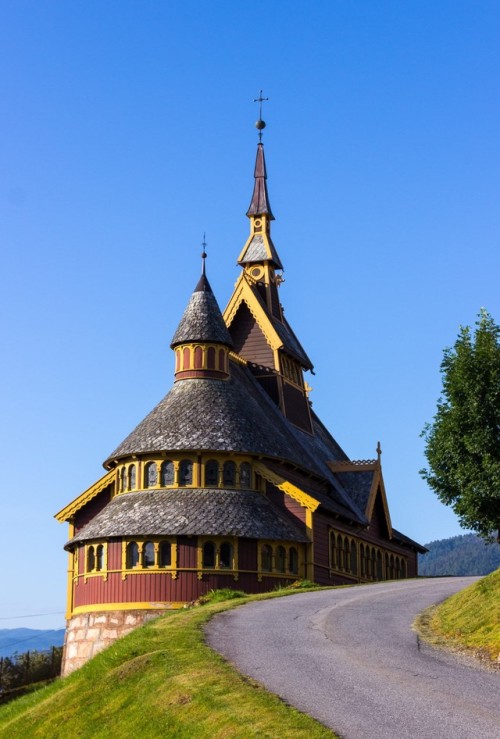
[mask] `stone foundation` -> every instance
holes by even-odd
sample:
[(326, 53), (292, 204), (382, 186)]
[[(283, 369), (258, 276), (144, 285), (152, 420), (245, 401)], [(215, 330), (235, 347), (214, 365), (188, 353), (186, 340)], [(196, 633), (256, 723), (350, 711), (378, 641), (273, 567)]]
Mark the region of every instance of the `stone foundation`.
[(147, 622), (164, 614), (166, 610), (129, 610), (97, 611), (72, 617), (67, 622), (63, 653), (61, 676), (64, 677), (82, 666), (94, 656), (120, 638)]

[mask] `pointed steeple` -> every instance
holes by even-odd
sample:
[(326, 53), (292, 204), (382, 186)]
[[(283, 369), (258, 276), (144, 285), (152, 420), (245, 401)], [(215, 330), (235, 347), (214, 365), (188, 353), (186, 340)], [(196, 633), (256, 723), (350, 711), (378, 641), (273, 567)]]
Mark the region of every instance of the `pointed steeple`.
[(202, 273), (185, 310), (171, 343), (171, 347), (175, 352), (176, 359), (175, 368), (175, 381), (201, 378), (223, 380), (229, 378), (229, 352), (233, 345), (232, 339), (224, 321), (217, 302), (205, 273), (205, 262), (206, 254), (203, 250), (202, 261)]
[(247, 214), (248, 217), (255, 216), (267, 215), (269, 220), (274, 220), (269, 200), (267, 185), (267, 175), (263, 144), (259, 141), (258, 145), (254, 173), (255, 183), (251, 202)]

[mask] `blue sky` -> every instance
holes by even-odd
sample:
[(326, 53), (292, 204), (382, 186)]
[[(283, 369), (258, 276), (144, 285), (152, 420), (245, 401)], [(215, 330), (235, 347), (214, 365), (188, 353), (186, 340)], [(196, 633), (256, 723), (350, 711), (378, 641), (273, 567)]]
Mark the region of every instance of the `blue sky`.
[[(439, 367), (444, 347), (453, 344), (460, 324), (471, 324), (482, 305), (500, 321), (499, 261), (500, 81), (500, 7), (497, 2), (425, 1), (232, 2), (4, 1), (0, 8), (0, 240), (2, 251), (0, 403), (3, 462), (0, 527), (2, 546), (0, 626), (59, 627), (64, 621), (66, 556), (62, 549), (68, 531), (51, 516), (102, 475), (101, 463), (171, 386), (174, 360), (168, 345), (199, 274), (201, 234), (207, 231), (209, 279), (223, 308), (239, 273), (235, 262), (249, 231), (245, 214), (251, 196), (258, 107), (251, 102), (261, 87), (270, 99), (264, 110), (269, 189), (276, 220), (272, 234), (285, 268), (282, 300), (289, 320), (315, 365), (316, 375), (310, 378), (314, 408), (352, 459), (373, 457), (378, 439), (382, 445), (384, 474), (394, 526), (422, 542), (462, 533), (454, 514), (439, 503), (417, 474), (423, 463), (421, 430), (433, 416), (440, 389)], [(15, 618), (43, 612), (51, 616)]]

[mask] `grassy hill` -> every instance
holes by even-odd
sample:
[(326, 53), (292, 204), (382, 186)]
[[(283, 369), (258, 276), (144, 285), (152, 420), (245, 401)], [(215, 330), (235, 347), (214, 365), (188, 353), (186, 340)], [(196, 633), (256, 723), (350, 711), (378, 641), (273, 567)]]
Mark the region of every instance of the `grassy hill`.
[(110, 739), (128, 739), (136, 735), (144, 739), (166, 737), (193, 739), (232, 737), (329, 738), (334, 735), (319, 723), (285, 704), (252, 681), (241, 676), (204, 644), (202, 630), (204, 623), (215, 613), (261, 596), (251, 596), (243, 600), (215, 603), (179, 612), (173, 612), (138, 629), (119, 641), (67, 678), (0, 708), (0, 738), (21, 739), (40, 737), (47, 739)]
[(438, 606), (427, 610), (416, 622), (416, 627), (426, 639), (440, 646), (446, 646), (461, 652), (470, 652), (475, 656), (500, 668), (500, 568), (464, 590), (452, 596)]
[(487, 575), (500, 567), (500, 545), (495, 542), (488, 544), (474, 534), (466, 534), (460, 536), (434, 541), (424, 545), (430, 550), (426, 555), (419, 555), (419, 574), (423, 576), (458, 576)]

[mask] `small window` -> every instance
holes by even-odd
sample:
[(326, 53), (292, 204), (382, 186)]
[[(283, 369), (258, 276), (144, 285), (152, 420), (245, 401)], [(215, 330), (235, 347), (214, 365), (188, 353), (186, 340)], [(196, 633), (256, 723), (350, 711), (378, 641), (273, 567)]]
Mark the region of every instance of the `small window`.
[(104, 569), (104, 546), (101, 544), (96, 547), (96, 571), (100, 571)]
[(229, 486), (234, 486), (236, 481), (236, 464), (232, 461), (228, 461), (224, 463), (223, 470), (223, 484)]
[(197, 369), (201, 369), (203, 360), (202, 350), (201, 346), (196, 346), (194, 350), (194, 368)]
[(272, 547), (266, 544), (262, 546), (261, 555), (261, 567), (262, 571), (267, 572), (272, 572)]
[(190, 349), (186, 346), (183, 351), (183, 369), (186, 370), (190, 368)]
[(350, 557), (351, 561), (351, 572), (355, 574), (357, 574), (357, 555), (356, 544), (353, 540), (351, 543), (351, 553)]
[(147, 488), (156, 487), (158, 478), (158, 473), (157, 466), (155, 462), (150, 462), (145, 466), (144, 477), (144, 486)]
[(351, 572), (350, 553), (350, 549), (349, 542), (347, 538), (345, 538), (344, 541), (344, 564), (346, 572)]
[(240, 486), (243, 488), (251, 488), (251, 464), (245, 462), (240, 465)]
[(219, 360), (218, 362), (219, 366), (219, 370), (224, 372), (227, 371), (226, 366), (226, 355), (225, 350), (221, 348), (220, 350), (219, 348)]
[(179, 485), (182, 486), (192, 485), (193, 468), (193, 464), (191, 460), (182, 460), (180, 464), (179, 473)]
[(162, 541), (159, 547), (159, 567), (171, 567), (171, 546), (170, 542)]
[(174, 466), (172, 461), (166, 460), (168, 461), (163, 462), (161, 469), (161, 482), (162, 486), (169, 486), (174, 484)]
[(215, 369), (215, 359), (216, 355), (214, 347), (209, 347), (207, 351), (207, 368), (210, 369)]
[(289, 551), (289, 569), (290, 573), (294, 574), (298, 574), (298, 553), (296, 547), (291, 547)]
[(278, 546), (276, 550), (275, 563), (275, 567), (278, 572), (284, 573), (286, 568), (286, 552), (284, 546)]
[(219, 558), (219, 564), (220, 568), (231, 569), (233, 565), (233, 548), (230, 542), (224, 542), (220, 545)]
[(154, 546), (153, 542), (149, 541), (144, 544), (142, 552), (142, 565), (144, 568), (153, 567), (155, 563), (155, 553)]
[(203, 546), (203, 555), (202, 566), (205, 568), (215, 568), (215, 547), (213, 542), (205, 542)]
[(205, 485), (212, 487), (217, 487), (219, 480), (219, 465), (217, 460), (208, 460), (205, 465)]
[(131, 569), (137, 566), (139, 562), (139, 551), (138, 546), (136, 542), (128, 542), (126, 549), (126, 565), (127, 569)]
[(130, 465), (129, 469), (128, 470), (128, 489), (130, 490), (135, 489), (136, 485), (136, 469), (135, 465)]
[(95, 570), (96, 564), (95, 552), (94, 545), (93, 547), (92, 545), (88, 547), (87, 556), (87, 571), (90, 572), (94, 570)]
[(125, 491), (127, 487), (127, 472), (125, 467), (123, 467), (121, 471), (120, 482), (120, 488), (121, 492)]

